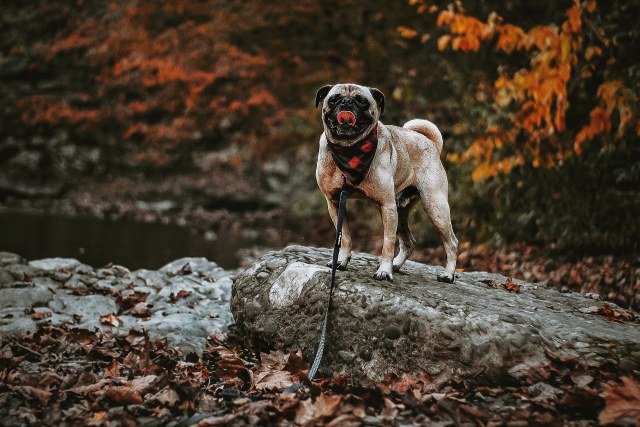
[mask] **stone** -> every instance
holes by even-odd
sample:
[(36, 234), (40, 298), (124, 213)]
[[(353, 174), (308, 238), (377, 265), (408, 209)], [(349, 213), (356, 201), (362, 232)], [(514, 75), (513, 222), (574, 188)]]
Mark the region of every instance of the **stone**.
[(35, 276), (37, 271), (32, 267), (27, 264), (10, 264), (5, 267), (6, 271), (7, 271), (13, 276), (15, 280), (20, 281), (26, 281)]
[(0, 267), (4, 267), (13, 264), (21, 264), (25, 262), (25, 260), (19, 255), (11, 252), (1, 251), (0, 252)]
[(52, 299), (54, 295), (48, 287), (37, 285), (31, 283), (24, 287), (5, 288), (0, 290), (0, 308), (11, 307), (20, 307), (29, 308), (37, 306), (46, 306)]
[(58, 270), (71, 270), (82, 265), (78, 260), (70, 258), (48, 258), (29, 262), (29, 265), (34, 268), (40, 270), (47, 272), (54, 272)]
[[(638, 366), (640, 351), (640, 325), (632, 322), (622, 323), (609, 322), (604, 316), (579, 311), (597, 304), (593, 299), (573, 293), (561, 293), (556, 290), (516, 280), (522, 286), (520, 294), (487, 286), (487, 281), (507, 281), (502, 275), (477, 272), (459, 273), (454, 284), (437, 282), (436, 277), (443, 269), (408, 261), (392, 282), (374, 280), (370, 274), (377, 269), (378, 258), (367, 254), (354, 254), (348, 270), (338, 272), (324, 356), (320, 369), (320, 375), (347, 375), (357, 383), (378, 383), (386, 374), (427, 373), (438, 387), (456, 377), (479, 383), (489, 383), (503, 376), (519, 378), (531, 368), (548, 363), (547, 351), (568, 357), (579, 357), (580, 362), (590, 366), (600, 366), (604, 363), (616, 363), (622, 367)], [(314, 360), (329, 291), (330, 271), (325, 265), (331, 256), (331, 250), (294, 246), (279, 251), (269, 252), (236, 277), (233, 286), (231, 308), (238, 332), (255, 351), (301, 350), (306, 360)]]
[(78, 327), (83, 327), (92, 328), (100, 325), (99, 319), (101, 315), (113, 313), (114, 314), (118, 312), (118, 307), (115, 301), (112, 297), (100, 295), (94, 295), (78, 296), (62, 293), (57, 293), (49, 305), (50, 309), (58, 313), (63, 313), (67, 315), (79, 317)]
[(203, 257), (186, 257), (170, 262), (158, 270), (172, 276), (180, 274), (187, 264), (187, 268), (191, 274), (197, 274), (197, 273), (213, 277), (218, 277), (225, 271), (215, 263)]
[(0, 288), (2, 288), (6, 287), (10, 285), (15, 281), (13, 275), (7, 270), (3, 268), (0, 268)]

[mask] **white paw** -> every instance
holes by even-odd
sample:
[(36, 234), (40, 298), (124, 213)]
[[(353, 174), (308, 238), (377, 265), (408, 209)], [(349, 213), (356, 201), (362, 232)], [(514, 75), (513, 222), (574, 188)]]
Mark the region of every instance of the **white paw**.
[[(336, 269), (342, 271), (347, 270), (347, 266), (350, 260), (350, 257), (348, 257), (342, 260), (338, 259), (338, 264)], [(331, 260), (327, 263), (327, 267), (332, 268), (333, 264), (332, 260)]]
[(373, 276), (376, 280), (386, 280), (390, 282), (394, 281), (393, 280), (393, 276), (391, 272), (386, 270), (381, 267), (380, 267)]

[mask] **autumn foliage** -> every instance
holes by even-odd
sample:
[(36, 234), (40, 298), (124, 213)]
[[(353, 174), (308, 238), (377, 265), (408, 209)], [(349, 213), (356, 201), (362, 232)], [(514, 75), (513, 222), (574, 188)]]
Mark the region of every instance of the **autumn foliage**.
[[(637, 109), (638, 95), (622, 81), (616, 72), (615, 42), (597, 22), (597, 0), (581, 2), (575, 0), (566, 11), (562, 22), (535, 26), (528, 29), (507, 22), (494, 11), (484, 21), (467, 14), (461, 1), (442, 8), (423, 0), (410, 0), (417, 8), (418, 14), (427, 11), (435, 16), (437, 27), (444, 33), (437, 38), (437, 48), (441, 51), (478, 52), (484, 45), (493, 48), (494, 56), (499, 58), (498, 76), (493, 82), (485, 81), (478, 83), (476, 99), (479, 103), (492, 102), (486, 109), (487, 114), (478, 128), (470, 132), (475, 137), (466, 150), (449, 156), (452, 161), (473, 163), (475, 167), (471, 178), (477, 180), (509, 172), (515, 167), (529, 163), (535, 167), (542, 166), (548, 167), (560, 165), (569, 156), (580, 155), (586, 143), (610, 145), (626, 136), (640, 137), (640, 120)], [(399, 27), (400, 35), (411, 38), (419, 36), (419, 32), (405, 27)], [(427, 33), (420, 38), (426, 43), (431, 37)], [(583, 103), (585, 99), (589, 100), (587, 109)], [(521, 61), (513, 61), (512, 56), (518, 57)], [(568, 116), (572, 122), (567, 126)], [(520, 62), (520, 67), (511, 65)]]
[(258, 76), (264, 76), (269, 62), (264, 52), (240, 49), (230, 41), (237, 30), (234, 16), (214, 2), (180, 2), (111, 2), (106, 10), (100, 10), (97, 17), (87, 15), (93, 8), (79, 3), (81, 13), (72, 13), (68, 26), (60, 31), (51, 43), (37, 46), (44, 64), (65, 60), (82, 67), (87, 74), (84, 85), (76, 85), (72, 93), (39, 93), (17, 100), (24, 123), (30, 125), (67, 126), (84, 137), (111, 139), (110, 143), (120, 145), (132, 164), (166, 165), (185, 155), (184, 151), (200, 141), (212, 147), (220, 146), (219, 136), (224, 130), (248, 123), (251, 131), (243, 135), (247, 143), (261, 136), (258, 129), (268, 127), (273, 119), (272, 108), (277, 101)]
[[(262, 190), (294, 212), (317, 212), (320, 204), (313, 175), (315, 151), (322, 126), (312, 98), (319, 86), (340, 81), (353, 81), (380, 88), (388, 97), (383, 122), (399, 125), (414, 117), (430, 119), (443, 131), (454, 227), (471, 241), (501, 238), (600, 251), (638, 247), (640, 168), (638, 105), (640, 64), (636, 52), (640, 40), (636, 28), (640, 2), (569, 1), (538, 3), (520, 0), (505, 3), (438, 0), (384, 1), (337, 0), (293, 2), (254, 0), (239, 2), (204, 0), (103, 2), (94, 0), (20, 2), (7, 0), (0, 24), (0, 120), (7, 131), (0, 136), (0, 190), (14, 195), (16, 189), (57, 181), (59, 192), (82, 184), (93, 189), (119, 176), (148, 184), (153, 179), (175, 182), (179, 173), (198, 181), (185, 187), (212, 187), (218, 192), (243, 192), (248, 187)], [(167, 195), (158, 190), (143, 198), (172, 198), (183, 190)], [(108, 201), (111, 194), (95, 195)]]

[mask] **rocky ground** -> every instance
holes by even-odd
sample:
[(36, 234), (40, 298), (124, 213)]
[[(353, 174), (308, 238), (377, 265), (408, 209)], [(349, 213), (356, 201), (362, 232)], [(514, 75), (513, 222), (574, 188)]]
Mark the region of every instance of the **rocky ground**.
[[(230, 323), (229, 305), (232, 273), (224, 271), (205, 259), (180, 259), (156, 271), (141, 270), (131, 271), (122, 266), (90, 267), (69, 259), (27, 261), (14, 254), (0, 254), (0, 295), (2, 330), (0, 337), (0, 426), (59, 426), (76, 425), (111, 426), (330, 425), (334, 426), (427, 425), (447, 426), (558, 425), (636, 425), (640, 420), (640, 372), (620, 369), (614, 364), (591, 366), (578, 358), (546, 353), (546, 363), (520, 380), (481, 385), (457, 377), (437, 386), (427, 375), (387, 375), (381, 382), (364, 387), (345, 375), (305, 382), (308, 365), (300, 352), (275, 350), (259, 355), (245, 347), (234, 326), (226, 336), (219, 333)], [(291, 387), (300, 381), (306, 384), (304, 388)]]
[(151, 338), (166, 338), (169, 347), (177, 347), (186, 353), (192, 352), (203, 353), (209, 334), (224, 331), (232, 321), (229, 305), (233, 272), (225, 271), (214, 263), (203, 258), (183, 258), (168, 264), (157, 271), (143, 270), (129, 271), (126, 267), (115, 265), (97, 268), (82, 264), (74, 259), (52, 258), (27, 262), (16, 254), (0, 252), (0, 337), (21, 336), (35, 331), (37, 325), (65, 325), (71, 328), (127, 333), (131, 329), (146, 331)]

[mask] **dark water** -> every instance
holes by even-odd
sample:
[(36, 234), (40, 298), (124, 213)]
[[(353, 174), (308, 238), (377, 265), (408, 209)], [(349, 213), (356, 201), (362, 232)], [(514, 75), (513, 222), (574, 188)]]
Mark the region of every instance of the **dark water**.
[(133, 269), (143, 268), (156, 269), (170, 261), (187, 256), (202, 256), (214, 261), (224, 268), (237, 268), (239, 263), (238, 250), (246, 243), (233, 236), (220, 235), (214, 240), (208, 240), (194, 230), (181, 226), (133, 222), (125, 220), (103, 220), (91, 217), (69, 217), (61, 215), (40, 214), (10, 211), (0, 211), (0, 251), (16, 252), (28, 260), (50, 257), (68, 257), (75, 258), (94, 267), (100, 267), (111, 262)]

